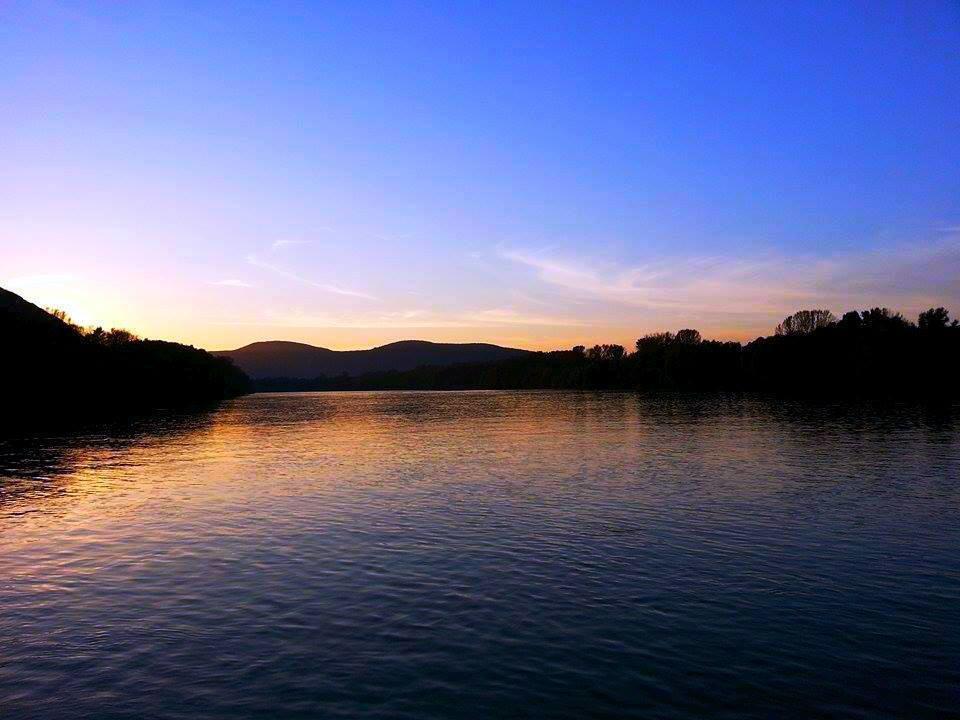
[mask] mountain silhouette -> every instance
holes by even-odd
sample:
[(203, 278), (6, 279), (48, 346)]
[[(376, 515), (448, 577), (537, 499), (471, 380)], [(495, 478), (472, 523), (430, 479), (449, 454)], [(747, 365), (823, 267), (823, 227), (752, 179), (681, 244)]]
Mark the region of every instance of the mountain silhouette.
[(0, 288), (0, 323), (7, 345), (6, 354), (14, 353), (33, 354), (38, 352), (47, 353), (54, 352), (79, 345), (81, 341), (79, 334), (67, 323), (10, 291)]
[(229, 351), (215, 351), (214, 355), (229, 358), (252, 379), (273, 378), (315, 378), (321, 376), (333, 377), (343, 375), (355, 376), (375, 372), (404, 371), (423, 366), (444, 366), (467, 363), (493, 362), (527, 355), (529, 351), (482, 343), (460, 344), (410, 340), (396, 342), (366, 350), (338, 351), (297, 342), (279, 341), (256, 342), (238, 349)]

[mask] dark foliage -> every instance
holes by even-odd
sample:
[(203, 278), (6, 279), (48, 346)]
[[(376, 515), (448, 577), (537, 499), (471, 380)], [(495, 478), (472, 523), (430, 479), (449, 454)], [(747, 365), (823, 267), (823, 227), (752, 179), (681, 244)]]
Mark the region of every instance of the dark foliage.
[(0, 427), (6, 429), (42, 424), (61, 424), (77, 420), (108, 418), (160, 408), (184, 407), (211, 403), (249, 391), (249, 379), (229, 361), (193, 347), (170, 342), (138, 339), (126, 330), (84, 330), (72, 324), (62, 312), (48, 312), (0, 288), (0, 332), (4, 338), (0, 359), (0, 380), (4, 401), (4, 410)]
[(784, 336), (810, 335), (817, 330), (828, 327), (836, 323), (836, 319), (829, 310), (817, 309), (813, 310), (801, 310), (786, 318), (775, 328), (775, 335)]
[(802, 311), (783, 320), (775, 334), (746, 344), (703, 340), (698, 331), (690, 329), (646, 335), (636, 341), (635, 352), (627, 353), (621, 345), (578, 346), (568, 351), (536, 353), (495, 362), (422, 367), (407, 371), (299, 379), (279, 378), (256, 380), (257, 390), (494, 389), (536, 388), (601, 389), (752, 390), (812, 396), (903, 397), (937, 399), (960, 399), (960, 327), (942, 307), (922, 312), (917, 325), (885, 308), (847, 312), (839, 321), (827, 310)]

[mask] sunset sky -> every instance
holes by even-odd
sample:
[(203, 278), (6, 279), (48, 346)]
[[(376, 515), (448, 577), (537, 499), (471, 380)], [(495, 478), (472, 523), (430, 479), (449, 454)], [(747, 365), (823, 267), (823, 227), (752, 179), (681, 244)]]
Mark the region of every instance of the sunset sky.
[(64, 308), (80, 323), (124, 326), (138, 333), (222, 350), (265, 339), (291, 339), (341, 349), (412, 338), (550, 348), (605, 341), (629, 343), (644, 332), (696, 326), (708, 337), (747, 339), (769, 332), (785, 314), (803, 307), (828, 307), (836, 312), (880, 304), (912, 314), (933, 304), (960, 312), (960, 3), (907, 0), (900, 2), (719, 3), (569, 2), (117, 3), (3, 2), (0, 14), (0, 285), (39, 304)]

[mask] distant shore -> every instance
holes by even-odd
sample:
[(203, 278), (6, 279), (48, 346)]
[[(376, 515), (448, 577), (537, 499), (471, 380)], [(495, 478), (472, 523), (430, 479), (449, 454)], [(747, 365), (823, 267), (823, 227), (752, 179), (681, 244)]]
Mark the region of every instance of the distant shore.
[[(637, 340), (631, 352), (616, 343), (548, 352), (532, 352), (481, 344), (442, 344), (419, 341), (398, 342), (369, 351), (336, 352), (296, 343), (259, 343), (253, 353), (216, 354), (173, 342), (141, 339), (122, 329), (79, 328), (61, 311), (46, 311), (10, 292), (0, 289), (0, 325), (11, 349), (0, 356), (6, 406), (0, 429), (69, 424), (78, 421), (120, 418), (163, 408), (209, 407), (222, 400), (254, 391), (272, 392), (368, 390), (507, 390), (512, 389), (706, 391), (764, 392), (797, 396), (950, 400), (960, 398), (960, 327), (945, 308), (930, 308), (912, 321), (886, 308), (848, 312), (838, 319), (827, 310), (802, 310), (784, 319), (772, 335), (746, 343), (703, 339), (696, 329), (647, 334)], [(305, 375), (315, 367), (350, 367), (354, 372)], [(276, 367), (297, 369), (298, 376), (264, 375)]]
[(915, 323), (883, 307), (860, 312), (851, 311), (838, 320), (826, 311), (801, 311), (785, 319), (772, 336), (757, 339), (747, 344), (704, 340), (696, 330), (651, 334), (638, 339), (632, 353), (620, 345), (583, 346), (564, 351), (530, 353), (491, 362), (418, 367), (410, 370), (334, 376), (253, 378), (254, 391), (423, 390), (525, 389), (752, 391), (823, 397), (890, 397), (932, 399), (960, 398), (960, 328), (943, 307), (923, 312)]

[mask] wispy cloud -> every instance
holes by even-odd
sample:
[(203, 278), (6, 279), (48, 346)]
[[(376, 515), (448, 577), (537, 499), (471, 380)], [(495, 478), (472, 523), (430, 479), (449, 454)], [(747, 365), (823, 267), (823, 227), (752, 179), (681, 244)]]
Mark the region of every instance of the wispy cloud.
[(307, 241), (302, 240), (280, 239), (272, 242), (270, 247), (271, 251), (276, 251), (288, 247), (308, 244)]
[(567, 317), (554, 317), (542, 315), (528, 315), (510, 308), (492, 308), (473, 312), (444, 314), (422, 309), (411, 309), (386, 312), (343, 315), (320, 313), (272, 312), (257, 318), (225, 323), (229, 324), (300, 328), (370, 329), (436, 329), (514, 327), (560, 327), (581, 325), (580, 321)]
[(217, 286), (240, 288), (253, 288), (255, 285), (239, 279), (223, 279), (210, 283)]
[(519, 249), (500, 250), (501, 258), (533, 269), (542, 282), (562, 291), (570, 300), (586, 299), (652, 311), (734, 316), (777, 315), (805, 306), (831, 306), (838, 310), (878, 303), (914, 308), (930, 303), (960, 300), (960, 245), (942, 242), (916, 246), (821, 257), (771, 255), (751, 260), (734, 257), (663, 258), (624, 268), (601, 265), (582, 258), (559, 258), (550, 253)]
[(255, 255), (249, 255), (246, 259), (248, 264), (301, 284), (334, 294), (370, 300), (377, 300), (375, 296), (362, 292), (346, 288), (333, 284), (316, 282), (269, 262), (264, 261)]
[[(960, 245), (953, 236), (942, 237), (936, 242), (867, 251), (817, 256), (786, 254), (660, 257), (623, 266), (583, 256), (563, 255), (555, 249), (504, 247), (489, 253), (492, 285), (479, 292), (445, 295), (401, 292), (395, 305), (342, 303), (263, 308), (233, 324), (292, 329), (351, 329), (420, 330), (465, 329), (464, 335), (487, 337), (495, 327), (503, 332), (556, 335), (563, 328), (570, 328), (569, 337), (592, 336), (597, 328), (621, 341), (624, 334), (695, 326), (709, 336), (745, 339), (767, 332), (785, 315), (801, 308), (826, 307), (837, 312), (883, 304), (910, 314), (941, 303), (960, 312)], [(246, 257), (247, 265), (293, 283), (342, 297), (378, 300), (373, 295), (336, 284), (316, 281), (282, 263), (266, 251)], [(246, 280), (225, 279), (216, 284), (247, 288)], [(517, 268), (527, 279), (517, 278)]]
[(615, 304), (659, 310), (712, 310), (720, 312), (755, 311), (762, 309), (773, 309), (783, 302), (795, 302), (806, 296), (796, 288), (783, 285), (782, 268), (777, 261), (747, 261), (717, 258), (676, 258), (659, 260), (626, 268), (612, 268), (598, 266), (585, 259), (561, 259), (540, 253), (522, 250), (505, 250), (500, 253), (505, 259), (533, 268), (544, 283), (563, 289), (572, 299), (593, 299)]
[(536, 326), (571, 327), (583, 325), (583, 321), (567, 316), (552, 316), (540, 314), (530, 314), (510, 308), (493, 308), (460, 315), (460, 320), (467, 324), (477, 326), (489, 325), (498, 326)]

